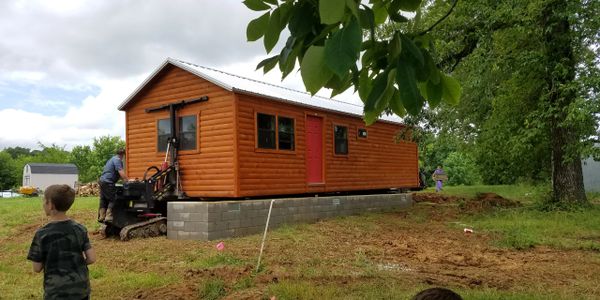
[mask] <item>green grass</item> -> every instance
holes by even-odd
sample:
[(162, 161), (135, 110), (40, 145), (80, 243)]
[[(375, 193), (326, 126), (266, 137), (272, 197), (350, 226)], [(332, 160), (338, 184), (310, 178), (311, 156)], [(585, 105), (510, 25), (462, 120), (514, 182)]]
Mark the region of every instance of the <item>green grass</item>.
[[(420, 290), (430, 287), (419, 281), (411, 280), (411, 274), (400, 274), (378, 268), (379, 263), (385, 262), (387, 245), (355, 244), (344, 253), (330, 253), (325, 246), (329, 243), (354, 243), (363, 236), (384, 230), (409, 231), (416, 228), (428, 228), (433, 222), (438, 229), (447, 225), (439, 217), (448, 218), (448, 227), (463, 223), (480, 232), (490, 233), (494, 245), (511, 249), (527, 249), (531, 247), (544, 246), (560, 249), (580, 249), (595, 257), (600, 248), (600, 194), (590, 194), (591, 203), (596, 203), (593, 209), (568, 212), (542, 212), (534, 209), (534, 202), (545, 194), (544, 188), (521, 185), (517, 186), (501, 186), (445, 187), (444, 194), (471, 197), (480, 192), (494, 192), (506, 198), (521, 201), (525, 206), (511, 209), (500, 209), (462, 216), (458, 207), (432, 204), (420, 204), (408, 210), (389, 214), (369, 213), (358, 216), (341, 217), (314, 224), (285, 225), (269, 232), (263, 263), (263, 272), (233, 276), (206, 276), (201, 273), (186, 277), (190, 269), (208, 269), (224, 267), (235, 272), (247, 265), (255, 265), (262, 234), (226, 241), (226, 251), (215, 251), (214, 242), (172, 241), (160, 238), (124, 243), (93, 238), (101, 258), (97, 263), (89, 267), (94, 299), (132, 299), (141, 291), (164, 290), (188, 284), (198, 299), (218, 299), (238, 294), (280, 299), (409, 299)], [(42, 275), (31, 272), (31, 263), (25, 259), (34, 229), (30, 226), (45, 223), (40, 197), (39, 198), (0, 199), (0, 299), (39, 299), (42, 295)], [(481, 286), (469, 288), (456, 286), (449, 287), (468, 299), (592, 299), (598, 292), (594, 278), (576, 278), (571, 287), (551, 287), (541, 278), (540, 286), (517, 283), (506, 291)], [(99, 225), (94, 221), (98, 198), (78, 198), (69, 214), (92, 230)], [(326, 236), (333, 229), (341, 239), (329, 240)], [(278, 281), (268, 280), (270, 276), (278, 276)], [(170, 246), (168, 254), (162, 251)], [(401, 261), (402, 255), (393, 255)], [(321, 252), (327, 256), (316, 255)]]
[[(26, 198), (0, 198), (0, 238), (5, 237), (15, 232), (16, 228), (22, 225), (29, 224), (36, 222), (42, 223), (47, 220), (42, 207), (42, 197), (28, 197)], [(89, 212), (96, 211), (98, 203), (98, 197), (77, 197), (72, 207), (67, 214), (75, 214), (81, 212)], [(83, 223), (84, 225), (94, 228), (98, 226), (96, 222)]]
[(561, 249), (575, 249), (600, 251), (600, 205), (594, 205), (592, 209), (579, 211), (565, 212), (561, 211), (549, 212), (542, 212), (529, 207), (500, 210), (490, 214), (478, 215), (463, 220), (463, 222), (472, 225), (475, 230), (481, 230), (497, 234), (496, 243), (500, 246), (518, 249), (525, 249), (541, 245)]
[(226, 285), (224, 281), (220, 279), (209, 279), (201, 284), (199, 290), (199, 299), (215, 300), (221, 298), (226, 295)]

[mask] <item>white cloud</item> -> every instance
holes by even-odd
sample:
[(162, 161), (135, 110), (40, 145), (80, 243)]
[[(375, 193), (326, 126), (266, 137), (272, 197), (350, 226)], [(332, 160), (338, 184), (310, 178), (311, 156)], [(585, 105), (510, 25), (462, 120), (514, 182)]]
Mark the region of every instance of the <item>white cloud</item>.
[[(259, 71), (254, 71), (257, 63), (266, 56), (261, 41), (248, 43), (245, 36), (247, 23), (261, 14), (248, 9), (238, 0), (149, 0), (145, 1), (119, 0), (96, 1), (88, 0), (0, 0), (0, 86), (7, 92), (0, 96), (4, 109), (0, 111), (0, 148), (8, 146), (21, 146), (36, 147), (37, 143), (65, 145), (69, 148), (78, 144), (90, 144), (93, 138), (103, 135), (124, 135), (124, 114), (116, 108), (135, 88), (142, 80), (168, 57), (174, 58), (281, 85), (279, 72), (275, 70), (265, 76)], [(76, 92), (83, 99), (60, 99), (60, 95), (37, 94), (27, 88), (28, 84), (46, 88), (40, 91), (57, 89)], [(304, 90), (299, 73), (294, 71), (282, 84), (292, 88)], [(52, 109), (52, 115), (19, 106), (4, 105), (7, 101)], [(357, 102), (357, 97), (348, 92), (336, 98)], [(280, 49), (287, 36), (284, 32), (276, 49)], [(320, 95), (329, 96), (324, 90)]]
[(124, 138), (124, 113), (117, 111), (117, 106), (136, 86), (141, 81), (138, 77), (126, 80), (99, 80), (98, 84), (102, 91), (97, 96), (86, 98), (80, 106), (73, 106), (68, 109), (63, 116), (49, 116), (39, 113), (34, 113), (23, 110), (11, 109), (0, 110), (0, 127), (2, 131), (0, 138), (0, 148), (18, 145), (36, 148), (38, 141), (45, 145), (56, 144), (70, 149), (74, 146), (90, 144), (93, 138), (105, 135), (120, 136)]

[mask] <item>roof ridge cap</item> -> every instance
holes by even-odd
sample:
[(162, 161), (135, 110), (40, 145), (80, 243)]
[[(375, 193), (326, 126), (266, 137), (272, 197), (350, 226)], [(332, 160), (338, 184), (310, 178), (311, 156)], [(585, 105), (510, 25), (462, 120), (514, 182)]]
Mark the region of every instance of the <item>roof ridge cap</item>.
[(263, 84), (295, 92), (309, 95), (313, 98), (318, 98), (337, 102), (354, 106), (359, 107), (364, 107), (357, 104), (336, 99), (322, 96), (318, 95), (312, 95), (305, 91), (301, 91), (294, 89), (262, 81), (255, 79), (242, 76), (234, 74), (224, 71), (209, 67), (203, 66), (197, 64), (191, 63), (177, 59), (172, 59), (179, 62), (201, 68), (225, 74), (231, 76), (247, 80), (254, 82)]

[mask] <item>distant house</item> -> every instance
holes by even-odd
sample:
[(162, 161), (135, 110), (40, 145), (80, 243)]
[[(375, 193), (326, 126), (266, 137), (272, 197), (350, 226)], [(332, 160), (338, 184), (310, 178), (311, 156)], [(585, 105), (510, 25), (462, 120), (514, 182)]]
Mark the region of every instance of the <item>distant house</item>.
[(78, 180), (78, 169), (76, 165), (72, 164), (37, 163), (29, 163), (24, 166), (23, 175), (23, 186), (32, 186), (43, 190), (47, 187), (54, 184), (66, 184), (74, 188), (76, 188)]
[(592, 158), (588, 158), (582, 161), (582, 170), (584, 182), (585, 192), (600, 192), (600, 162), (596, 161)]

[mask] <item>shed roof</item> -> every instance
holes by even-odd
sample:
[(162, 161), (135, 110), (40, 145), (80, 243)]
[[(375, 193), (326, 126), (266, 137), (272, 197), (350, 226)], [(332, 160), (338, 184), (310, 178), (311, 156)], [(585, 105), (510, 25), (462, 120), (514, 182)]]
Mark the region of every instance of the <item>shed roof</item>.
[[(214, 69), (171, 58), (168, 58), (119, 106), (119, 110), (124, 110), (133, 98), (163, 69), (169, 64), (178, 67), (219, 86), (229, 91), (245, 94), (261, 96), (271, 100), (285, 102), (306, 107), (321, 109), (360, 117), (362, 116), (363, 106), (334, 99), (318, 96), (311, 96), (309, 93), (240, 76)], [(401, 119), (394, 115), (384, 115), (379, 120), (395, 123), (402, 123)]]
[(30, 168), (32, 174), (78, 174), (78, 167), (74, 164), (66, 164), (44, 163), (29, 163)]

